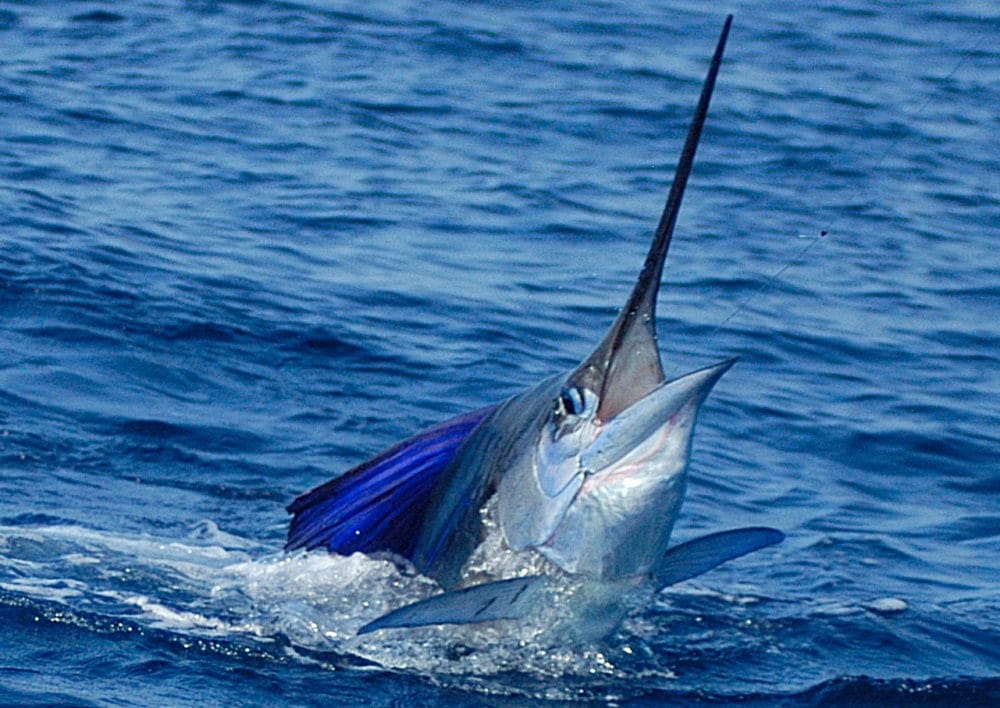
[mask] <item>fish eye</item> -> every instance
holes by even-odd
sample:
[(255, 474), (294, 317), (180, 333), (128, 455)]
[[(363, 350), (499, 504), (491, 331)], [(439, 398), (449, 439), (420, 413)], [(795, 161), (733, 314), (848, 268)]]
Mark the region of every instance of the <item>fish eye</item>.
[(567, 415), (578, 416), (584, 412), (585, 408), (585, 402), (582, 389), (576, 386), (566, 387), (560, 394), (557, 403), (557, 412)]

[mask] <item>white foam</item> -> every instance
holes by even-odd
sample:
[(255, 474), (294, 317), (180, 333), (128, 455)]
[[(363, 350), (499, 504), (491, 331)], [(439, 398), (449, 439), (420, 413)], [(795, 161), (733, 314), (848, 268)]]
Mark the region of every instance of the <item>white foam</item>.
[(902, 612), (908, 609), (908, 604), (903, 600), (898, 598), (889, 597), (877, 599), (865, 605), (866, 609), (881, 614), (889, 614)]
[(0, 588), (11, 592), (18, 593), (46, 600), (67, 603), (70, 599), (83, 596), (87, 589), (85, 584), (80, 582), (66, 579), (21, 578), (0, 582)]
[[(108, 613), (187, 636), (221, 638), (243, 636), (267, 642), (284, 637), (306, 662), (315, 651), (354, 655), (387, 667), (444, 676), (492, 676), (513, 671), (543, 676), (617, 676), (614, 662), (588, 642), (589, 635), (606, 631), (605, 625), (616, 620), (612, 609), (623, 590), (552, 585), (538, 609), (523, 621), (464, 626), (382, 631), (358, 637), (357, 628), (389, 611), (442, 591), (433, 581), (400, 569), (392, 561), (356, 554), (346, 557), (314, 552), (285, 554), (224, 532), (207, 521), (179, 540), (142, 536), (127, 537), (72, 525), (0, 528), (6, 554), (0, 558), (0, 587), (36, 598), (63, 603), (72, 608)], [(508, 568), (482, 567), (477, 571), (491, 573)], [(11, 554), (20, 548), (26, 557)]]

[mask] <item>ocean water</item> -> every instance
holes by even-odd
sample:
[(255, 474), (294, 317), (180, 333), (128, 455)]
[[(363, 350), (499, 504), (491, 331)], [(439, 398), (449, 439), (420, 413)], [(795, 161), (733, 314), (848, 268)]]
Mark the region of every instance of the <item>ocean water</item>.
[[(627, 2), (146, 2), (5, 2), (0, 8), (0, 697), (2, 705), (523, 704), (527, 699), (662, 703), (986, 705), (1000, 703), (1000, 52), (1000, 15), (992, 2)], [(629, 292), (653, 231), (724, 13), (737, 16), (670, 255), (660, 299), (660, 342), (669, 375), (740, 355), (702, 411), (676, 540), (738, 525), (776, 525), (788, 540), (669, 590), (602, 642), (560, 642), (531, 623), (353, 636), (361, 623), (434, 588), (376, 559), (282, 552), (288, 519), (283, 507), (297, 495), (425, 426), (505, 397), (578, 362), (599, 339)]]

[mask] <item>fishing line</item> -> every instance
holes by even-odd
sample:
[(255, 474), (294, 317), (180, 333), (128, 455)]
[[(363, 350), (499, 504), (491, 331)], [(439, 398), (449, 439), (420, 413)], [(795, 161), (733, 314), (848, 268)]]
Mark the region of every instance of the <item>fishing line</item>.
[[(816, 244), (832, 233), (836, 225), (844, 219), (844, 215), (840, 214), (808, 241), (800, 250), (773, 273), (765, 278), (763, 282), (741, 302), (709, 332), (709, 339), (714, 336), (737, 315), (741, 313), (752, 301), (772, 287), (790, 268), (803, 262), (806, 255)], [(977, 39), (963, 51), (959, 60), (947, 74), (936, 80), (941, 83), (949, 81), (970, 60), (971, 56), (979, 51), (985, 38), (985, 33), (980, 33)], [(877, 171), (909, 135), (900, 135), (892, 141), (872, 166)], [(918, 119), (937, 98), (934, 94), (924, 100), (913, 115), (913, 119)]]

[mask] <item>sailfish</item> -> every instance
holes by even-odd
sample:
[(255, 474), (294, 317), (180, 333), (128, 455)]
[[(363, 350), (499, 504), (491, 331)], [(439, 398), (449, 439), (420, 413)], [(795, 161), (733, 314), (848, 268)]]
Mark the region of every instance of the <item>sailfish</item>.
[[(662, 272), (717, 77), (732, 19), (726, 17), (653, 241), (629, 299), (598, 346), (577, 368), (547, 379), (501, 403), (465, 414), (419, 433), (294, 500), (287, 509), (293, 514), (286, 549), (324, 549), (339, 554), (387, 552), (407, 560), (422, 574), (437, 581), (444, 592), (387, 613), (360, 628), (359, 633), (392, 628), (516, 619), (525, 616), (540, 599), (539, 589), (556, 577), (590, 583), (651, 583), (655, 591), (703, 573), (727, 561), (783, 540), (782, 532), (768, 527), (749, 527), (713, 533), (670, 547), (669, 540), (685, 494), (692, 437), (699, 410), (713, 386), (736, 361), (733, 357), (671, 380), (666, 379), (657, 342), (655, 310)], [(482, 582), (470, 568), (472, 558), (490, 540), (492, 550), (525, 560), (523, 572)]]

